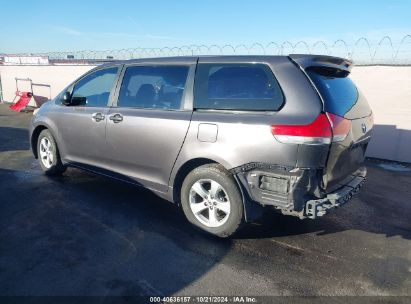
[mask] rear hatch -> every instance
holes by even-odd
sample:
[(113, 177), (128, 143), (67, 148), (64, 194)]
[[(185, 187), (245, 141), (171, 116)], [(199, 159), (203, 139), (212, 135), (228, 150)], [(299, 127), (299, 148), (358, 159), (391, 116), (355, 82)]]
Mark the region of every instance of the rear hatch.
[(311, 61), (306, 57), (298, 63), (298, 57), (296, 61), (305, 71), (318, 91), (323, 101), (324, 105), (323, 110), (331, 122), (333, 135), (331, 142), (327, 163), (324, 173), (323, 180), (324, 186), (327, 192), (333, 191), (353, 178), (352, 174), (358, 170), (363, 164), (365, 156), (365, 152), (369, 141), (373, 124), (373, 120), (372, 111), (366, 99), (359, 91), (349, 76), (352, 64), (350, 61), (344, 59), (326, 56), (311, 56)]

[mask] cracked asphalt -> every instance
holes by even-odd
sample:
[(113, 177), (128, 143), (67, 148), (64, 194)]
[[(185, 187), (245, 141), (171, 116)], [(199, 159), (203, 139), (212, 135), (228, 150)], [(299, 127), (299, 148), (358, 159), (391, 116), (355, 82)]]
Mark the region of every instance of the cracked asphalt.
[(43, 175), (29, 148), (27, 127), (32, 113), (14, 113), (4, 104), (0, 104), (0, 296), (25, 295), (126, 296), (143, 295), (391, 295), (411, 295), (411, 171), (397, 172), (384, 169), (375, 161), (367, 161), (368, 181), (351, 203), (318, 220), (301, 220), (276, 214), (267, 214), (257, 223), (247, 225), (235, 238), (222, 240), (198, 232), (187, 223), (180, 209), (147, 191), (75, 169), (69, 169), (61, 178), (50, 178)]

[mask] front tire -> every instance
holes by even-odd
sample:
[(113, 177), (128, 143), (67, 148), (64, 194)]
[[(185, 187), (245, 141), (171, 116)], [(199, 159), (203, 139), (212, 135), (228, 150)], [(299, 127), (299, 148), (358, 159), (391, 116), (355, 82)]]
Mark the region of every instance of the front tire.
[(184, 213), (189, 222), (203, 230), (220, 237), (227, 237), (238, 231), (243, 221), (243, 208), (242, 197), (237, 185), (232, 175), (220, 165), (216, 164), (207, 164), (199, 167), (190, 172), (184, 180), (181, 191), (181, 202)]
[(54, 138), (49, 130), (45, 129), (39, 135), (37, 143), (37, 150), (40, 167), (45, 174), (51, 176), (57, 176), (62, 174), (67, 168), (62, 164), (58, 148), (56, 142)]

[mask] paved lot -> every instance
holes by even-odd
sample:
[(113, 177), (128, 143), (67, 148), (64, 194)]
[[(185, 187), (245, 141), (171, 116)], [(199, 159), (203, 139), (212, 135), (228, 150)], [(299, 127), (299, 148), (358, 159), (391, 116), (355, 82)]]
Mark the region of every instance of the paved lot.
[(411, 295), (411, 173), (386, 171), (373, 162), (368, 163), (369, 175), (367, 184), (352, 203), (319, 220), (300, 220), (275, 214), (267, 215), (258, 223), (248, 226), (234, 239), (222, 240), (199, 233), (186, 222), (182, 213), (178, 208), (146, 191), (71, 168), (60, 178), (45, 178), (28, 149), (27, 126), (32, 114), (15, 114), (0, 104), (0, 295), (169, 295), (173, 294), (202, 295)]

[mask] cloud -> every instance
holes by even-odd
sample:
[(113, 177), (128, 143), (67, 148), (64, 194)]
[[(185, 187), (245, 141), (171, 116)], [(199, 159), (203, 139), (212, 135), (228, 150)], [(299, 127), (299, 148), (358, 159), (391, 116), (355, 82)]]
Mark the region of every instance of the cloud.
[(185, 38), (172, 36), (163, 35), (159, 35), (147, 33), (135, 34), (123, 32), (85, 32), (74, 29), (69, 27), (63, 26), (53, 26), (52, 28), (56, 31), (62, 34), (72, 36), (81, 36), (86, 37), (90, 39), (100, 39), (104, 37), (117, 38), (124, 38), (140, 40), (185, 40)]
[(133, 34), (121, 32), (103, 32), (99, 33), (88, 33), (92, 36), (96, 37), (100, 37), (104, 36), (105, 37), (109, 36), (114, 38), (117, 37), (127, 38), (134, 39), (158, 40), (182, 40), (185, 38), (178, 37), (161, 35), (145, 34)]
[(186, 39), (186, 38), (170, 36), (155, 35), (151, 34), (146, 34), (141, 37), (143, 37), (147, 39), (154, 40), (182, 40)]
[(53, 26), (54, 30), (55, 30), (63, 34), (74, 36), (83, 36), (85, 33), (74, 29), (72, 28), (61, 26)]

